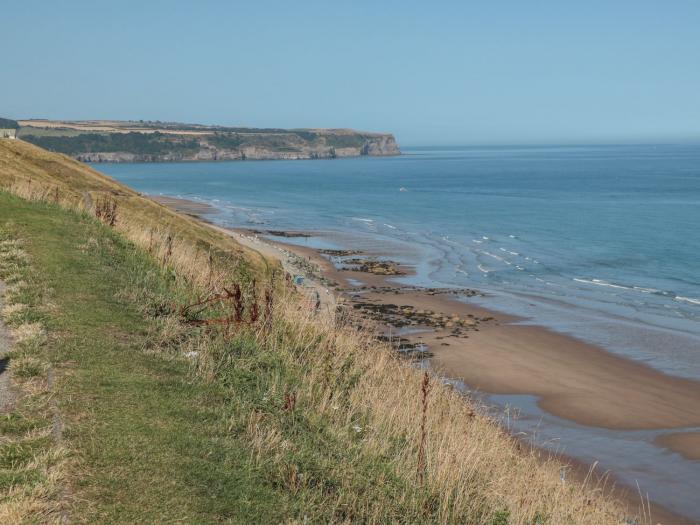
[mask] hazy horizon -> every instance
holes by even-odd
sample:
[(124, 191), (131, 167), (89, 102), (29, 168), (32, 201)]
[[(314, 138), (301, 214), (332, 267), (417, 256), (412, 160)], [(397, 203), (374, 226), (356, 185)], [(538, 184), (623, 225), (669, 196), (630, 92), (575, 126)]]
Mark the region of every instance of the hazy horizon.
[(33, 1), (4, 5), (6, 40), (13, 43), (3, 58), (3, 75), (12, 80), (0, 87), (0, 116), (16, 118), (153, 120), (279, 128), (344, 128), (393, 133), (401, 146), (689, 143), (700, 142), (700, 69), (696, 66), (700, 50), (700, 2), (684, 1), (669, 4), (624, 1), (611, 5), (602, 1), (571, 6), (549, 1), (536, 6), (510, 2), (473, 7), (452, 1), (429, 7), (421, 3), (357, 3), (341, 6), (310, 2), (299, 5), (277, 2), (235, 5), (225, 2), (205, 2), (196, 6), (182, 2), (140, 4), (132, 1), (103, 5), (82, 1), (49, 4)]

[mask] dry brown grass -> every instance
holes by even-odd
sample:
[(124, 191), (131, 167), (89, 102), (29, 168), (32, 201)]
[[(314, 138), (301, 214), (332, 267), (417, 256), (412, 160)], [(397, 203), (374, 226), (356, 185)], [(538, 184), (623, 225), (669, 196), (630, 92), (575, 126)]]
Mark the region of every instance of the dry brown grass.
[[(309, 370), (294, 395), (296, 410), (309, 410), (330, 419), (339, 435), (352, 428), (368, 456), (388, 457), (397, 476), (419, 482), (435, 508), (431, 513), (440, 522), (498, 523), (499, 516), (507, 516), (508, 524), (622, 524), (625, 510), (609, 497), (602, 483), (561, 482), (559, 461), (540, 457), (536, 451), (520, 445), (462, 394), (432, 377), (429, 398), (422, 393), (423, 373), (400, 360), (387, 345), (378, 344), (369, 331), (356, 328), (332, 316), (317, 316), (298, 297), (278, 288), (274, 303), (274, 323), (259, 323), (251, 329), (259, 346)], [(28, 199), (48, 201), (94, 214), (94, 201), (107, 195), (117, 203), (118, 215), (113, 227), (201, 291), (221, 291), (223, 285), (233, 282), (250, 282), (253, 276), (266, 283), (277, 265), (191, 218), (178, 215), (65, 156), (51, 154), (20, 141), (7, 142), (0, 145), (0, 187)], [(247, 423), (247, 432), (258, 457), (280, 454), (290, 446), (275, 427), (267, 424), (264, 417), (253, 410)], [(206, 339), (192, 340), (188, 349), (204, 377), (214, 377), (220, 362), (209, 354)], [(381, 515), (380, 501), (361, 511), (368, 518)], [(359, 505), (352, 494), (342, 494), (337, 504), (343, 506)], [(427, 498), (399, 502), (408, 507), (423, 505)], [(421, 430), (421, 407), (426, 403), (424, 431)], [(423, 456), (419, 477), (417, 471), (418, 455)], [(293, 488), (296, 473), (288, 473)]]
[(23, 469), (27, 471), (39, 471), (43, 478), (41, 483), (30, 485), (15, 485), (10, 490), (3, 494), (3, 500), (0, 504), (0, 523), (13, 524), (35, 523), (50, 524), (67, 523), (61, 512), (60, 498), (64, 484), (62, 464), (66, 461), (67, 451), (61, 447), (56, 446), (35, 456)]
[(145, 249), (197, 286), (204, 286), (221, 281), (224, 276), (236, 275), (240, 278), (269, 274), (280, 265), (238, 244), (229, 237), (188, 216), (179, 214), (143, 196), (127, 187), (64, 155), (51, 153), (20, 140), (0, 142), (0, 188), (26, 199), (54, 203), (64, 208), (83, 211), (93, 216), (100, 215), (107, 203), (116, 205), (118, 212), (113, 226), (128, 239)]
[[(429, 393), (425, 393), (425, 376), (420, 370), (407, 366), (388, 346), (376, 343), (371, 334), (329, 318), (319, 319), (292, 297), (282, 301), (272, 336), (261, 342), (277, 353), (308, 366), (310, 373), (305, 377), (299, 393), (299, 402), (307, 410), (315, 411), (335, 420), (338, 429), (356, 428), (368, 455), (390, 457), (398, 475), (421, 482), (438, 506), (439, 522), (460, 522), (469, 517), (473, 523), (493, 523), (499, 512), (507, 512), (509, 524), (560, 523), (603, 524), (623, 523), (624, 509), (609, 497), (603, 481), (582, 484), (560, 480), (561, 462), (541, 455), (538, 451), (519, 444), (462, 394), (435, 378), (430, 380)], [(249, 434), (258, 450), (283, 447), (278, 433), (251, 414)], [(425, 434), (421, 429), (422, 408), (426, 402)], [(416, 473), (422, 446), (425, 462)], [(396, 442), (407, 443), (399, 451), (393, 447)], [(357, 378), (357, 383), (347, 384), (347, 377)], [(327, 381), (328, 367), (333, 378)]]

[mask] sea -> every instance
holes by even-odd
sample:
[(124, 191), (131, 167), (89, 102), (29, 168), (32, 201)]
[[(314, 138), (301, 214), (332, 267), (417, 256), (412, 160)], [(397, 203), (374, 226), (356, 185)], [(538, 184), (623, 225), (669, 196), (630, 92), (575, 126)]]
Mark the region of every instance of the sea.
[[(578, 338), (670, 374), (700, 380), (700, 145), (661, 144), (512, 147), (405, 147), (402, 156), (315, 160), (147, 164), (99, 164), (92, 167), (145, 194), (174, 196), (208, 203), (216, 210), (208, 218), (222, 225), (254, 229), (313, 232), (313, 236), (284, 239), (317, 248), (359, 249), (415, 267), (415, 275), (402, 278), (404, 283), (433, 287), (472, 288), (486, 294), (477, 300), (481, 305)], [(700, 465), (651, 444), (659, 431), (613, 431), (580, 426), (542, 412), (531, 396), (491, 396), (492, 403), (517, 408), (522, 415), (513, 425), (514, 431), (526, 431), (566, 453), (588, 462), (598, 461), (624, 483), (637, 486), (671, 509), (700, 520)]]

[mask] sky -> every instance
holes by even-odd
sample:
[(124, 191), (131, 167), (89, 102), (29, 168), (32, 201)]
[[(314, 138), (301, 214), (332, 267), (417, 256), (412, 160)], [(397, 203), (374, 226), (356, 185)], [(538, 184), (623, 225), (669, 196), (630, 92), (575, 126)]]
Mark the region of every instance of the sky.
[(0, 116), (17, 118), (88, 119), (139, 119), (266, 127), (342, 127), (394, 133), (401, 145), (448, 145), (667, 142), (700, 142), (700, 1), (557, 0), (425, 1), (202, 1), (0, 0), (3, 50), (0, 56)]

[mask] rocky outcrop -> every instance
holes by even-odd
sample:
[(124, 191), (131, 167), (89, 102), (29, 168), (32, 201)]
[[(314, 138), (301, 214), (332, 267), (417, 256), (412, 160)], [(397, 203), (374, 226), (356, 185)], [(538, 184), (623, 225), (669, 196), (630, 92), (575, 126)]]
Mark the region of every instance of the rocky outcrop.
[(361, 154), (364, 155), (376, 156), (399, 155), (400, 151), (393, 135), (380, 135), (374, 140), (366, 142), (363, 146)]

